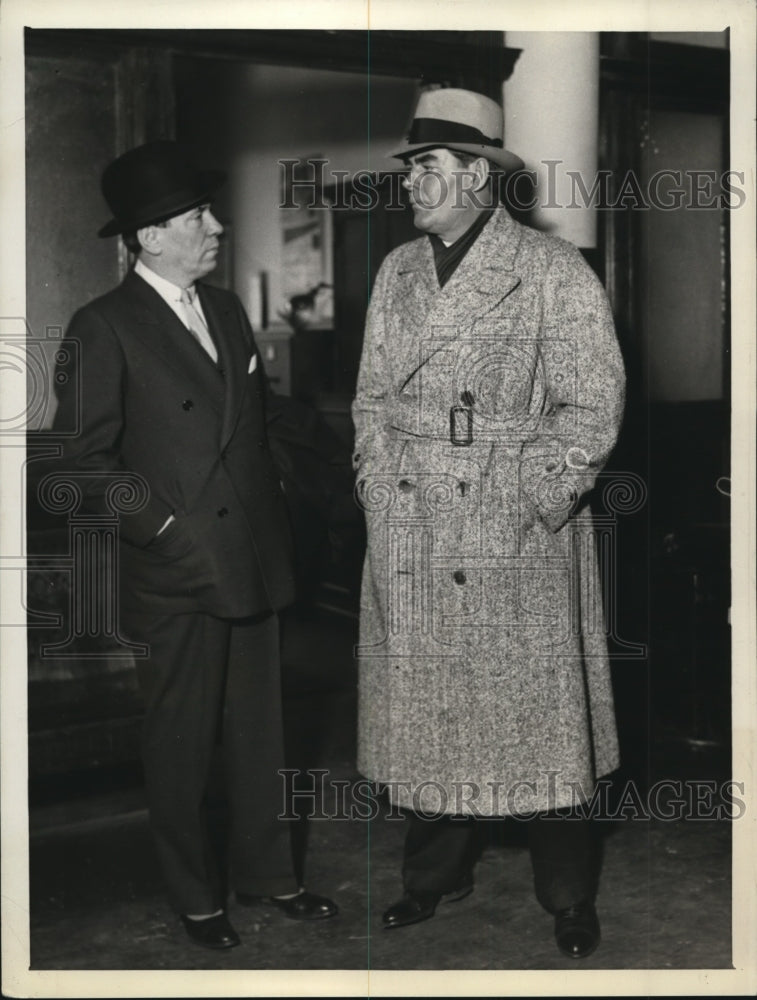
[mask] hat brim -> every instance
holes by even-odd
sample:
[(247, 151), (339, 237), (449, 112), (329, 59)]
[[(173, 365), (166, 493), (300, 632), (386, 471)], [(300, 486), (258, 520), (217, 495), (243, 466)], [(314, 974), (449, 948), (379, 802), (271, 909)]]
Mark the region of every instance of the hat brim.
[(199, 172), (198, 182), (192, 194), (177, 195), (176, 201), (163, 206), (160, 212), (152, 212), (148, 210), (132, 219), (112, 219), (99, 230), (97, 235), (101, 238), (112, 236), (135, 230), (164, 221), (182, 213), (204, 202), (220, 187), (225, 183), (227, 176), (224, 172), (215, 170)]
[(453, 151), (457, 150), (476, 156), (484, 157), (496, 163), (506, 171), (513, 172), (524, 168), (524, 163), (520, 157), (506, 149), (495, 146), (480, 144), (454, 143), (449, 145), (442, 142), (431, 143), (426, 142), (422, 143), (405, 143), (385, 155), (390, 158), (404, 159), (426, 149), (447, 148)]

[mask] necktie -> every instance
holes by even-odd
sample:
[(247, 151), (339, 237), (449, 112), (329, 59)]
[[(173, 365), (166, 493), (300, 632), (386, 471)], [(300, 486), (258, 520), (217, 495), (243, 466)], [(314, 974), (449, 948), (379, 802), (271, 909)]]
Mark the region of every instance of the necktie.
[(197, 310), (194, 304), (194, 292), (187, 289), (182, 289), (180, 299), (183, 306), (188, 328), (203, 349), (210, 355), (214, 362), (218, 359), (217, 351), (204, 320)]

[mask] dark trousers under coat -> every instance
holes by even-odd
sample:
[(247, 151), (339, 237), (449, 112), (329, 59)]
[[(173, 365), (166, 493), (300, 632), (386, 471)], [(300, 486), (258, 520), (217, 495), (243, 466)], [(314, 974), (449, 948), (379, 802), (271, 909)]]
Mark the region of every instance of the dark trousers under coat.
[[(550, 914), (578, 903), (594, 899), (599, 873), (599, 846), (594, 828), (589, 820), (576, 814), (569, 817), (548, 812), (525, 821), (537, 900)], [(417, 895), (448, 893), (473, 882), (473, 867), (476, 857), (475, 818), (445, 815), (429, 819), (408, 811), (404, 814), (409, 825), (405, 839), (402, 874), (404, 889)]]
[(272, 614), (252, 619), (226, 620), (200, 614), (162, 616), (125, 614), (124, 627), (131, 639), (149, 644), (149, 659), (138, 661), (138, 675), (145, 702), (143, 749), (146, 791), (152, 829), (171, 904), (179, 913), (206, 914), (224, 906), (219, 875), (210, 845), (205, 813), (205, 800), (214, 749), (221, 735), (230, 817), (229, 871), (232, 889), (259, 896), (295, 892), (289, 823), (276, 817), (284, 811), (283, 786), (279, 771), (284, 765), (279, 654), (280, 644), (278, 616)]

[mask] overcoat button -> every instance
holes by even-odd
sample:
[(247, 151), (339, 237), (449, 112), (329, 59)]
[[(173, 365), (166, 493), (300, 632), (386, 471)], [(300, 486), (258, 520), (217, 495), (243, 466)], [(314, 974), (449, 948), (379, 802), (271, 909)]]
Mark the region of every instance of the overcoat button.
[(466, 580), (466, 574), (462, 570), (458, 570), (453, 573), (453, 579), (456, 584), (460, 585), (465, 584)]
[(223, 377), (224, 375), (225, 377), (225, 369), (223, 368), (218, 368), (219, 375)]
[(229, 512), (227, 508), (223, 507), (218, 510), (217, 514), (219, 518), (221, 518), (227, 516)]
[(185, 411), (188, 411), (192, 409), (194, 405), (193, 401), (191, 399), (187, 399), (182, 402), (182, 406)]
[(465, 406), (472, 407), (475, 401), (475, 397), (471, 391), (466, 389), (462, 392), (460, 397), (462, 402)]

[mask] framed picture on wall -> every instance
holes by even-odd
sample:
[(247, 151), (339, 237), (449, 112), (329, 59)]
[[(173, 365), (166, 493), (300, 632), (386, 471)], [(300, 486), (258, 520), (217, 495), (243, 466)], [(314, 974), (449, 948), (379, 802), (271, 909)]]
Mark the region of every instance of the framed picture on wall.
[(301, 172), (306, 171), (306, 177), (312, 176), (311, 162), (320, 158), (316, 153), (300, 159), (291, 172), (286, 173), (283, 183), (283, 207), (280, 214), (282, 241), (282, 303), (279, 317), (296, 328), (319, 328), (332, 327), (334, 318), (333, 299), (333, 249), (331, 212), (325, 206), (322, 198), (313, 199), (312, 188), (297, 185)]

